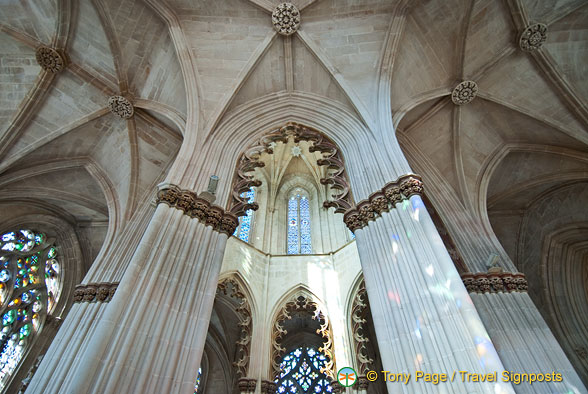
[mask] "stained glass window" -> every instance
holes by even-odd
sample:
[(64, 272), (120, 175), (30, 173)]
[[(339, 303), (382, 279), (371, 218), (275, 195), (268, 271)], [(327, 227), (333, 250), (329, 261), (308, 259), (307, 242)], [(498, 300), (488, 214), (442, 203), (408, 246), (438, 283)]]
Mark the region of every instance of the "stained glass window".
[(280, 365), (280, 374), (275, 380), (278, 386), (277, 391), (278, 394), (297, 394), (312, 393), (317, 394), (328, 393), (332, 393), (333, 390), (325, 374), (320, 371), (327, 363), (326, 356), (312, 347), (300, 347), (284, 356)]
[(2, 317), (2, 329), (0, 335), (0, 391), (4, 388), (14, 373), (27, 349), (27, 347), (40, 332), (47, 316), (54, 308), (59, 298), (61, 286), (61, 269), (56, 248), (45, 235), (25, 229), (2, 234), (0, 240), (0, 313)]
[(198, 370), (198, 373), (197, 378), (194, 389), (194, 394), (198, 394), (198, 391), (201, 380), (202, 370), (200, 367)]
[(308, 197), (303, 194), (297, 192), (288, 199), (288, 218), (287, 241), (287, 254), (311, 254), (312, 252), (311, 240), (310, 205)]
[[(249, 238), (251, 230), (252, 221), (253, 215), (253, 210), (248, 210), (245, 216), (240, 217), (240, 223), (233, 235), (237, 237), (245, 242), (249, 242)], [(241, 197), (245, 197), (249, 203), (254, 202), (255, 198), (255, 193), (253, 189), (250, 190), (241, 194)]]

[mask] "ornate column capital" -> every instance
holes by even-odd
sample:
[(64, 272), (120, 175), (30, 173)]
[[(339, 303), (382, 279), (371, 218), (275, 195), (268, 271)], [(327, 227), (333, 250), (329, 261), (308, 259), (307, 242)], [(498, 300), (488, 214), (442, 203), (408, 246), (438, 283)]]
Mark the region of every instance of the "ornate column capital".
[(118, 282), (110, 283), (103, 282), (101, 283), (95, 283), (81, 284), (77, 285), (74, 291), (74, 303), (89, 302), (109, 302), (112, 298), (119, 284)]
[(369, 385), (369, 381), (366, 376), (360, 376), (359, 375), (357, 384), (359, 390), (367, 390)]
[(252, 393), (254, 392), (256, 388), (257, 381), (256, 379), (248, 378), (240, 378), (238, 382), (239, 391), (242, 393)]
[(196, 219), (206, 226), (211, 226), (215, 231), (226, 234), (229, 236), (233, 234), (238, 225), (238, 220), (237, 216), (229, 212), (225, 212), (223, 208), (213, 205), (190, 190), (184, 190), (175, 185), (169, 184), (164, 184), (157, 193), (157, 204), (164, 203), (173, 208), (183, 211), (185, 215)]
[(264, 394), (275, 394), (275, 393), (277, 389), (277, 384), (273, 382), (264, 380), (262, 381), (261, 382), (261, 393)]
[(527, 292), (528, 288), (528, 284), (524, 274), (520, 273), (501, 272), (473, 273), (468, 272), (460, 275), (466, 288), (469, 293), (477, 293), (481, 294), (486, 293), (502, 293), (523, 292)]
[(352, 231), (362, 228), (368, 225), (369, 221), (375, 221), (383, 212), (387, 212), (395, 208), (396, 204), (409, 198), (414, 195), (422, 195), (423, 191), (423, 184), (420, 176), (413, 174), (408, 174), (398, 178), (396, 181), (390, 182), (381, 189), (371, 194), (368, 199), (360, 201), (355, 207), (352, 207), (345, 212), (343, 219), (348, 228)]

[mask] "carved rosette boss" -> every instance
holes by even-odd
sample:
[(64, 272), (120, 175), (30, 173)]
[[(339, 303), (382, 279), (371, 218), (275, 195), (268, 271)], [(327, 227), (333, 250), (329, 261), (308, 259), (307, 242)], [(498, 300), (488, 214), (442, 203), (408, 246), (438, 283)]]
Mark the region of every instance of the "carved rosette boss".
[(476, 96), (478, 91), (478, 87), (476, 83), (472, 81), (464, 81), (459, 84), (453, 89), (451, 97), (454, 104), (459, 105), (470, 103)]
[(134, 108), (130, 101), (126, 98), (122, 96), (111, 96), (108, 101), (108, 106), (111, 112), (119, 117), (124, 119), (128, 119), (132, 117), (134, 113)]
[(284, 2), (278, 5), (274, 10), (272, 14), (272, 23), (276, 31), (280, 34), (288, 36), (296, 32), (300, 24), (300, 13), (296, 6), (291, 3)]
[(44, 70), (52, 73), (56, 73), (64, 69), (65, 65), (66, 65), (65, 56), (56, 49), (44, 46), (40, 46), (36, 51), (36, 59), (38, 63)]
[(546, 40), (547, 27), (545, 24), (537, 23), (527, 27), (522, 33), (519, 39), (519, 45), (522, 50), (529, 52), (534, 51), (540, 48)]

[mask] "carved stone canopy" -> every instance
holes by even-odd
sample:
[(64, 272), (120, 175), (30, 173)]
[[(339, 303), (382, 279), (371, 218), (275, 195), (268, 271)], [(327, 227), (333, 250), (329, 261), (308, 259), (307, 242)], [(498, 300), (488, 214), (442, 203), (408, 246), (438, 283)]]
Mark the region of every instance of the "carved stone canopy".
[(128, 119), (132, 117), (134, 113), (134, 108), (130, 101), (126, 98), (122, 96), (111, 96), (108, 101), (108, 106), (111, 112), (116, 115), (124, 119)]
[(545, 24), (537, 23), (527, 27), (522, 33), (519, 39), (519, 45), (522, 50), (529, 52), (534, 51), (540, 48), (546, 40), (547, 27)]
[(290, 35), (297, 31), (300, 24), (300, 13), (296, 6), (291, 3), (286, 2), (278, 5), (274, 10), (272, 14), (272, 23), (275, 29), (279, 34), (286, 35)]
[(478, 87), (476, 83), (472, 81), (464, 81), (459, 84), (453, 89), (451, 97), (454, 104), (459, 105), (470, 103), (476, 96), (478, 91)]
[(64, 69), (66, 64), (65, 56), (56, 49), (45, 46), (40, 46), (36, 51), (36, 59), (38, 63), (44, 70), (49, 72), (56, 73)]

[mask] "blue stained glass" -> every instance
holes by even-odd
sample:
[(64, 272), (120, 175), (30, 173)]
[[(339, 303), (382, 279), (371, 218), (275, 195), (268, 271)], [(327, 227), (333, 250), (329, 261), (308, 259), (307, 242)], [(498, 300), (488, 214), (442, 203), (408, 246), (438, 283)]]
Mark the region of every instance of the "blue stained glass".
[[(240, 224), (235, 231), (233, 235), (237, 237), (245, 242), (249, 242), (249, 238), (250, 234), (253, 215), (253, 210), (247, 210), (246, 215), (240, 218)], [(241, 194), (241, 197), (245, 197), (249, 203), (254, 202), (255, 197), (255, 193), (253, 189), (250, 190)]]
[(309, 254), (312, 252), (311, 243), (310, 220), (310, 213), (309, 200), (304, 196), (299, 200), (300, 214), (300, 254)]
[(287, 250), (287, 254), (299, 254), (299, 243), (298, 239), (299, 235), (298, 226), (298, 196), (289, 199), (288, 204), (288, 217)]
[(297, 194), (289, 199), (288, 206), (288, 236), (287, 240), (288, 244), (287, 250), (287, 254), (308, 254), (312, 253), (311, 238), (311, 232), (310, 227), (311, 223), (310, 218), (310, 204), (308, 198), (299, 194)]
[[(277, 393), (284, 393), (301, 394), (312, 393), (319, 394), (332, 393), (332, 388), (329, 383), (325, 374), (320, 371), (327, 364), (327, 358), (315, 349), (311, 347), (301, 347), (284, 356), (280, 365), (281, 372), (279, 376), (275, 381), (278, 385)], [(295, 362), (298, 367), (293, 369), (293, 360)]]
[(355, 235), (352, 231), (348, 229), (348, 233), (349, 233), (350, 240), (354, 240), (355, 239)]

